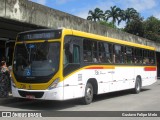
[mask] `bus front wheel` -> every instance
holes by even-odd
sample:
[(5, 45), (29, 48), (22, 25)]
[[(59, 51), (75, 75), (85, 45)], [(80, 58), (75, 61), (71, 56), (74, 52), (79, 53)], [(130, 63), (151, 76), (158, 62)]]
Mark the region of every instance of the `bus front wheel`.
[(91, 83), (87, 83), (85, 90), (85, 94), (83, 98), (82, 99), (82, 103), (86, 105), (91, 103), (93, 99), (93, 87)]

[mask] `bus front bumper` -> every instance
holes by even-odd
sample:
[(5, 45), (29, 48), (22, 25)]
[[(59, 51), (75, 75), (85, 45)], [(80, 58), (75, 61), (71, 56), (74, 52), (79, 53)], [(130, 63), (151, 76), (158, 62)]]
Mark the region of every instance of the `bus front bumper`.
[(33, 90), (19, 89), (12, 86), (12, 93), (13, 97), (24, 98), (29, 99), (33, 99), (48, 100), (63, 100), (63, 87), (53, 88), (55, 89), (49, 90)]

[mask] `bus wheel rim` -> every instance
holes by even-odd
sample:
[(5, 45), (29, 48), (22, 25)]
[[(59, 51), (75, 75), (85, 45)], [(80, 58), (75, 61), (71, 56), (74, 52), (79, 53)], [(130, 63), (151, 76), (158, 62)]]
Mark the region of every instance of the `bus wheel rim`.
[(91, 88), (88, 88), (86, 92), (86, 96), (89, 101), (92, 97), (92, 92)]
[(141, 90), (140, 89), (140, 85), (138, 81), (137, 86), (137, 91)]

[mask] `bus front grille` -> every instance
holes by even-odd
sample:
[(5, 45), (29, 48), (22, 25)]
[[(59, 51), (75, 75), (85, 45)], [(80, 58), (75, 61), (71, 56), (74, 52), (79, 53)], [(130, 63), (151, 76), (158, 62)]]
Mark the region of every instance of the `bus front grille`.
[(34, 96), (36, 98), (41, 98), (43, 96), (44, 92), (31, 92), (18, 90), (18, 94), (19, 92), (20, 96), (25, 97), (30, 96)]

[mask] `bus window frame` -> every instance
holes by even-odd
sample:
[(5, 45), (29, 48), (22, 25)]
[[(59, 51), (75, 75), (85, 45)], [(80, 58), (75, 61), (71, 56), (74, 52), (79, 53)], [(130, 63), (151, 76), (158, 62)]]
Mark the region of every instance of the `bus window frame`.
[[(63, 49), (64, 53), (63, 51), (63, 59), (66, 55), (66, 48), (65, 50), (66, 45), (70, 45), (66, 47), (70, 47), (68, 48), (72, 50), (72, 51), (69, 50), (68, 52), (73, 52), (71, 53), (72, 55), (71, 62), (69, 62), (66, 64), (64, 64), (64, 58), (63, 61), (63, 76), (65, 76), (69, 74), (75, 70), (80, 68), (81, 66), (81, 60), (82, 62), (80, 55), (81, 57), (81, 42), (77, 41), (79, 40), (76, 40), (80, 38), (70, 35), (66, 35), (64, 38), (64, 42)], [(74, 58), (73, 55), (74, 51), (73, 50), (74, 50), (74, 46), (78, 47), (79, 49), (79, 63), (73, 63)], [(68, 40), (69, 44), (67, 42)], [(73, 48), (70, 48), (71, 47)]]

